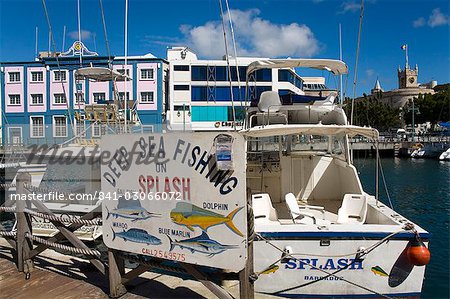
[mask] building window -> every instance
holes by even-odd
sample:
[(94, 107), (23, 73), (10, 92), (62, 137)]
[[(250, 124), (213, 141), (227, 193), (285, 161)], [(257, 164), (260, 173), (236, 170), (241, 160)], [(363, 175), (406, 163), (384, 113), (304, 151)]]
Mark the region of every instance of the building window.
[(105, 126), (101, 124), (97, 123), (92, 126), (92, 136), (95, 137), (101, 137), (101, 136), (106, 134), (106, 126)]
[(190, 70), (189, 65), (174, 65), (174, 71), (188, 71)]
[[(121, 69), (117, 69), (116, 71), (122, 75), (124, 75), (125, 73), (125, 69), (123, 68)], [(129, 69), (126, 69), (126, 74), (128, 77), (130, 74)]]
[(39, 138), (44, 137), (44, 117), (42, 116), (32, 116), (31, 119), (31, 126), (30, 133), (32, 138)]
[(67, 100), (65, 94), (61, 93), (56, 93), (58, 94), (54, 94), (54, 99), (53, 103), (56, 104), (66, 104), (67, 102)]
[(154, 78), (154, 73), (153, 69), (141, 69), (141, 80), (153, 80)]
[(93, 93), (93, 102), (96, 103), (100, 101), (105, 101), (106, 99), (106, 94), (104, 93)]
[(194, 81), (207, 81), (207, 67), (205, 66), (192, 66), (191, 69), (191, 80)]
[(65, 116), (54, 116), (53, 121), (54, 133), (54, 137), (67, 137), (67, 120)]
[(281, 69), (282, 70), (278, 70), (278, 81), (281, 82), (289, 82), (297, 87), (297, 88), (302, 89), (303, 89), (303, 80), (296, 74), (292, 71), (291, 70)]
[(43, 103), (43, 94), (31, 94), (31, 104), (34, 105), (42, 105)]
[(54, 81), (66, 81), (66, 71), (54, 71)]
[(76, 94), (75, 92), (75, 98), (76, 104), (80, 104), (85, 102), (84, 95), (85, 94), (81, 92), (77, 92)]
[[(118, 95), (118, 100), (120, 101), (124, 101), (125, 93), (123, 92), (119, 92)], [(126, 100), (128, 101), (130, 100), (129, 93), (128, 91), (126, 94)]]
[(154, 101), (154, 92), (141, 92), (141, 103), (153, 103)]
[(20, 82), (20, 72), (9, 72), (9, 82)]
[(188, 91), (190, 89), (189, 85), (174, 85), (174, 90), (181, 90)]
[(31, 82), (43, 82), (43, 72), (41, 71), (35, 71), (31, 72)]
[(75, 118), (76, 135), (79, 137), (85, 137), (85, 120), (84, 122), (85, 116), (81, 114), (79, 119)]
[(9, 105), (19, 105), (21, 104), (20, 95), (18, 94), (12, 94), (10, 95), (9, 96)]

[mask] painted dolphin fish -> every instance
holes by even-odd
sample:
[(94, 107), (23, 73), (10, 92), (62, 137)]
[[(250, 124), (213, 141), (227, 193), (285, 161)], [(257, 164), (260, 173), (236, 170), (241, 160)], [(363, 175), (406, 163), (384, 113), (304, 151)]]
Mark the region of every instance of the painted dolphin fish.
[(125, 241), (129, 241), (139, 243), (144, 243), (150, 245), (160, 245), (162, 241), (158, 238), (150, 234), (146, 231), (142, 229), (132, 228), (131, 229), (122, 231), (123, 232), (116, 232), (112, 229), (113, 235), (113, 242), (116, 237), (116, 236), (121, 238)]
[(232, 221), (234, 217), (243, 207), (239, 207), (232, 211), (229, 215), (225, 216), (208, 210), (203, 209), (197, 206), (184, 202), (178, 202), (175, 209), (171, 210), (170, 216), (173, 222), (180, 225), (184, 225), (192, 231), (195, 229), (192, 227), (199, 227), (205, 232), (209, 227), (217, 225), (224, 224), (232, 231), (240, 236), (244, 236), (239, 230), (233, 223)]
[(374, 266), (376, 267), (372, 267), (371, 270), (375, 275), (386, 276), (384, 277), (390, 276), (379, 266)]
[(131, 207), (117, 208), (110, 211), (106, 206), (107, 215), (106, 218), (107, 219), (111, 216), (116, 217), (114, 218), (122, 217), (120, 218), (132, 219), (132, 221), (144, 220), (152, 217), (156, 217), (160, 216), (160, 214), (152, 213), (149, 212), (145, 209), (138, 205), (139, 206)]
[(275, 264), (273, 264), (271, 265), (265, 269), (258, 273), (259, 274), (268, 274), (275, 273), (279, 268), (279, 266)]
[(218, 254), (228, 249), (237, 248), (237, 245), (224, 245), (214, 240), (210, 239), (206, 232), (203, 231), (201, 235), (193, 238), (177, 241), (172, 239), (168, 236), (170, 243), (170, 252), (178, 245), (181, 249), (188, 249), (193, 253), (198, 252), (202, 253), (207, 254), (211, 257), (216, 254)]

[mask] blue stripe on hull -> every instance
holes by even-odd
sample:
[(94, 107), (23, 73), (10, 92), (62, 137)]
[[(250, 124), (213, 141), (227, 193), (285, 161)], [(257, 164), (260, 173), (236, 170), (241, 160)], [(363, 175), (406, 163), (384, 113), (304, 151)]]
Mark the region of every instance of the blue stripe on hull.
[[(265, 238), (276, 239), (305, 239), (312, 238), (310, 239), (319, 238), (347, 239), (381, 239), (389, 235), (391, 233), (381, 232), (338, 232), (323, 231), (319, 232), (256, 232)], [(402, 232), (393, 236), (391, 239), (395, 239), (408, 240), (414, 237), (413, 233), (406, 232)], [(426, 241), (431, 238), (431, 233), (419, 233), (420, 237)]]
[[(319, 295), (299, 294), (278, 294), (274, 295), (277, 296), (287, 298), (299, 298), (297, 299), (306, 298), (386, 298), (376, 294), (353, 294), (331, 295)], [(383, 294), (390, 297), (391, 298), (406, 298), (411, 299), (415, 298), (419, 299), (421, 293), (390, 293), (386, 294)]]

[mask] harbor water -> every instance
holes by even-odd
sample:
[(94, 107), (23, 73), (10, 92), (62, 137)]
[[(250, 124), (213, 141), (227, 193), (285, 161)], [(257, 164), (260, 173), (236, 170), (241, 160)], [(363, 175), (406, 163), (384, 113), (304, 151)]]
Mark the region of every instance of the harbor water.
[[(450, 245), (449, 235), (450, 199), (450, 162), (445, 162), (429, 159), (411, 159), (388, 158), (380, 160), (394, 210), (421, 226), (432, 234), (430, 243), (431, 259), (430, 264), (427, 266), (423, 290), (421, 298), (450, 298), (449, 289), (449, 264)], [(355, 158), (354, 163), (359, 173), (364, 189), (371, 194), (375, 194), (375, 159)], [(389, 205), (382, 179), (380, 175), (380, 197), (385, 204)]]

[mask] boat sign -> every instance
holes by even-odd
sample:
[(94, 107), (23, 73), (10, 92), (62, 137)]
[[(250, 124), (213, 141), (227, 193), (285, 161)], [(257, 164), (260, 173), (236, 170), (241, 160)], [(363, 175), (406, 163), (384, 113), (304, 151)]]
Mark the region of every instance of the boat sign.
[[(238, 133), (227, 133), (228, 137), (225, 151), (218, 152), (216, 145), (225, 135), (212, 132), (190, 133), (176, 133), (160, 134), (128, 134), (103, 136), (101, 144), (102, 183), (103, 238), (106, 245), (111, 248), (132, 253), (146, 255), (164, 259), (235, 271), (244, 269), (247, 256), (246, 242), (247, 236), (246, 175), (245, 139)], [(225, 152), (227, 168), (220, 167)]]

